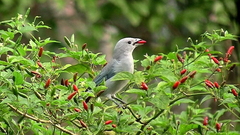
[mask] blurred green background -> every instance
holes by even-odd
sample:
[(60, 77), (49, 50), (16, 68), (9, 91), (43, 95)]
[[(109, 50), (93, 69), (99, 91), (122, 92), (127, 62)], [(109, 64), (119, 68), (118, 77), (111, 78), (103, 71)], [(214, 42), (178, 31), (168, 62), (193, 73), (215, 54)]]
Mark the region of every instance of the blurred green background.
[[(87, 42), (89, 50), (96, 53), (100, 52), (107, 55), (107, 60), (109, 60), (114, 46), (117, 41), (124, 37), (138, 37), (147, 41), (147, 44), (136, 49), (134, 53), (134, 58), (140, 60), (144, 59), (144, 54), (155, 55), (159, 53), (167, 53), (171, 51), (175, 51), (179, 48), (190, 46), (190, 43), (186, 41), (190, 36), (194, 42), (201, 41), (201, 34), (207, 31), (211, 33), (212, 31), (221, 29), (226, 30), (230, 33), (240, 36), (240, 0), (0, 0), (0, 21), (7, 20), (15, 16), (19, 13), (24, 14), (30, 6), (31, 10), (28, 19), (29, 22), (33, 22), (35, 16), (41, 16), (40, 21), (42, 20), (45, 24), (51, 27), (51, 29), (43, 29), (33, 34), (42, 38), (42, 39), (51, 37), (51, 39), (61, 41), (60, 43), (48, 44), (46, 50), (59, 51), (57, 48), (67, 46), (64, 41), (64, 35), (70, 38), (73, 33), (75, 37), (76, 44), (80, 46)], [(215, 46), (209, 49), (220, 51), (224, 54), (230, 46), (234, 45), (235, 48), (230, 60), (234, 62), (239, 62), (240, 54), (239, 44), (240, 38), (238, 37), (238, 41), (226, 41), (221, 45)], [(238, 65), (231, 74), (227, 83), (235, 84), (239, 84), (240, 78)], [(22, 42), (28, 43), (30, 37), (26, 34)], [(5, 26), (0, 25), (0, 29), (6, 29)]]
[[(135, 51), (134, 56), (137, 59), (143, 59), (143, 55), (147, 53), (150, 55), (157, 54), (161, 52), (166, 53), (172, 51), (176, 51), (177, 46), (181, 48), (191, 45), (187, 41), (188, 37), (192, 38), (194, 42), (201, 39), (200, 35), (206, 31), (211, 32), (214, 30), (221, 29), (228, 30), (228, 32), (236, 35), (240, 35), (240, 10), (238, 5), (240, 5), (240, 0), (0, 0), (0, 21), (9, 19), (19, 13), (24, 14), (29, 7), (32, 8), (28, 19), (29, 23), (33, 21), (35, 16), (41, 16), (40, 20), (44, 21), (51, 29), (40, 30), (37, 36), (44, 38), (52, 37), (50, 38), (52, 39), (61, 41), (61, 43), (48, 45), (52, 50), (67, 45), (64, 42), (64, 36), (70, 37), (74, 33), (76, 42), (80, 47), (83, 43), (87, 43), (90, 50), (94, 52), (100, 52), (107, 55), (107, 61), (111, 57), (111, 53), (116, 42), (123, 37), (139, 37), (149, 42), (144, 46), (140, 47)], [(226, 42), (226, 44), (212, 49), (225, 52), (229, 46), (234, 45), (236, 48), (232, 57), (233, 61), (239, 61), (239, 41), (234, 42)], [(28, 37), (25, 37), (27, 42)]]

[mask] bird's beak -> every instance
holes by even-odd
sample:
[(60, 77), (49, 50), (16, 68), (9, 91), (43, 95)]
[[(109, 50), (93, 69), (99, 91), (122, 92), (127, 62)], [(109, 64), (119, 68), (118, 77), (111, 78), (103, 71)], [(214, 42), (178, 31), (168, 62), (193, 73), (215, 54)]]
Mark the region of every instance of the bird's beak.
[(134, 43), (135, 44), (142, 45), (147, 42), (144, 40), (139, 40)]

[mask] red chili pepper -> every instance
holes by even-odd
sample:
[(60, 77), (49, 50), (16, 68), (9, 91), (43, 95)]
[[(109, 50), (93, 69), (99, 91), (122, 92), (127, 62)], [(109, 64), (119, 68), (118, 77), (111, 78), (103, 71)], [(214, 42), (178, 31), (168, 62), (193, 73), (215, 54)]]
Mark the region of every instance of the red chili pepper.
[(185, 74), (187, 70), (185, 69), (181, 70), (180, 73), (181, 75)]
[(206, 116), (203, 121), (203, 125), (206, 126), (208, 125), (208, 117)]
[(41, 74), (35, 71), (31, 71), (31, 73), (35, 75), (36, 78), (41, 78)]
[(112, 124), (112, 127), (115, 128), (118, 126), (116, 124)]
[(107, 125), (113, 122), (112, 120), (107, 120), (105, 123), (105, 125)]
[(222, 60), (226, 63), (228, 62), (228, 57), (226, 57)]
[(142, 88), (140, 89), (147, 90), (148, 90), (148, 87), (146, 83), (144, 82), (142, 82), (140, 87)]
[(48, 88), (51, 82), (51, 79), (48, 79), (46, 82), (44, 87), (45, 89)]
[(184, 63), (184, 59), (182, 59), (182, 58), (178, 53), (177, 55), (177, 59), (182, 63)]
[(205, 81), (206, 86), (208, 86), (210, 88), (214, 88), (215, 87), (214, 83), (210, 82), (212, 81), (206, 80)]
[(215, 63), (219, 65), (220, 63), (217, 58), (213, 57), (210, 58), (215, 62)]
[(148, 66), (147, 65), (146, 70), (148, 70), (152, 67), (150, 66)]
[(189, 73), (189, 77), (194, 78), (194, 77), (196, 73), (196, 71), (193, 71)]
[(188, 76), (183, 77), (180, 81), (182, 83), (184, 83), (188, 78)]
[(216, 123), (215, 127), (218, 133), (220, 131), (222, 124), (218, 123)]
[(80, 125), (81, 123), (82, 127), (87, 128), (86, 122), (85, 124), (81, 119), (80, 121)]
[(69, 82), (67, 78), (64, 82), (64, 84), (67, 88), (69, 86)]
[(236, 66), (236, 64), (233, 64), (229, 69), (231, 72)]
[(42, 63), (38, 61), (37, 64), (40, 68), (43, 68), (42, 64), (40, 64)]
[(40, 47), (39, 49), (38, 56), (41, 57), (43, 52), (43, 47)]
[(228, 62), (228, 59), (232, 54), (234, 47), (235, 46), (231, 46), (229, 47), (224, 59), (223, 60), (224, 62)]
[(53, 64), (56, 60), (57, 56), (53, 56), (52, 59)]
[(41, 74), (35, 71), (31, 71), (31, 73), (36, 75), (37, 74)]
[(221, 72), (221, 69), (220, 68), (216, 68), (217, 73), (218, 72)]
[(40, 74), (36, 74), (35, 78), (36, 77), (37, 78), (41, 78), (41, 75)]
[(238, 97), (238, 94), (235, 89), (231, 89), (232, 94), (236, 97)]
[(234, 49), (234, 46), (230, 46), (226, 54), (228, 55), (228, 57), (231, 55)]
[(86, 48), (87, 44), (88, 43), (84, 43), (82, 46), (82, 50), (84, 50)]
[(79, 112), (81, 112), (81, 110), (77, 108), (74, 108), (74, 111)]
[(75, 83), (77, 81), (78, 73), (76, 73), (73, 75), (73, 79)]
[(90, 96), (86, 98), (85, 102), (88, 103), (92, 97), (91, 98)]
[(71, 93), (67, 98), (69, 100), (70, 100), (76, 95), (77, 91), (75, 91)]
[(154, 62), (156, 62), (162, 59), (164, 57), (162, 56), (157, 56), (154, 60)]
[[(210, 49), (206, 49), (205, 52), (209, 52), (209, 50)], [(208, 55), (210, 57), (211, 56), (210, 52)]]
[(214, 82), (214, 86), (217, 88), (220, 88), (219, 84), (216, 82)]
[(83, 104), (83, 108), (87, 111), (88, 111), (88, 106), (86, 102), (84, 101), (81, 103)]
[(78, 87), (74, 84), (73, 86), (73, 90), (76, 91), (78, 91)]
[(175, 89), (179, 86), (181, 82), (180, 81), (176, 81), (172, 87), (174, 89)]

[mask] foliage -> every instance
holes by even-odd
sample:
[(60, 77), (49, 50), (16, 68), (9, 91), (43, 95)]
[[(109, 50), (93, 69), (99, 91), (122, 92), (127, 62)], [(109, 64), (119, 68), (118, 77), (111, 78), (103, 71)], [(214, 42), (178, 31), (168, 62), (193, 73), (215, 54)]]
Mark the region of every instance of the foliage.
[[(154, 55), (145, 55), (144, 60), (140, 61), (144, 71), (136, 71), (132, 74), (123, 72), (116, 75), (114, 80), (130, 80), (129, 86), (126, 89), (126, 93), (117, 95), (130, 104), (124, 105), (126, 109), (120, 108), (111, 102), (106, 103), (94, 95), (105, 89), (104, 84), (96, 87), (92, 80), (99, 72), (95, 72), (95, 66), (103, 66), (106, 62), (104, 56), (90, 52), (85, 44), (81, 46), (76, 44), (74, 34), (70, 39), (65, 36), (65, 41), (68, 48), (61, 48), (62, 52), (57, 53), (42, 49), (49, 43), (58, 42), (49, 38), (45, 39), (33, 36), (32, 32), (37, 32), (43, 28), (49, 28), (40, 21), (38, 24), (36, 19), (31, 24), (25, 21), (28, 15), (29, 11), (24, 15), (20, 14), (11, 20), (3, 21), (0, 23), (9, 27), (5, 30), (0, 30), (0, 52), (1, 56), (0, 67), (1, 71), (0, 92), (1, 121), (0, 128), (2, 133), (11, 134), (23, 134), (30, 132), (37, 134), (101, 134), (106, 133), (115, 134), (215, 134), (218, 132), (225, 134), (239, 134), (239, 124), (240, 100), (238, 95), (239, 89), (239, 84), (228, 84), (228, 75), (239, 63), (232, 62), (228, 59), (231, 55), (231, 51), (221, 52), (207, 49), (213, 46), (220, 46), (220, 43), (229, 40), (235, 40), (235, 36), (224, 30), (214, 30), (212, 33), (206, 32), (201, 35), (201, 42), (193, 42), (189, 37), (188, 41), (192, 46), (181, 49), (177, 48), (177, 52), (159, 53), (164, 58)], [(210, 108), (202, 106), (203, 103), (214, 100), (218, 109), (216, 112), (209, 112)], [(78, 64), (73, 65), (71, 64), (62, 65), (60, 60), (65, 58), (76, 60)], [(180, 113), (176, 113), (171, 109), (183, 104), (188, 104), (187, 108)], [(235, 119), (220, 119), (225, 113), (229, 113), (233, 115)], [(21, 39), (24, 34), (30, 35), (31, 39), (27, 42), (23, 42)], [(222, 80), (219, 86), (213, 83), (219, 76)], [(202, 124), (206, 115), (209, 119), (208, 124)], [(62, 78), (60, 74), (68, 74), (71, 78)], [(89, 97), (93, 97), (88, 104), (84, 100)], [(91, 92), (84, 92), (89, 87), (94, 90)], [(132, 95), (138, 97), (134, 99)], [(186, 69), (185, 73), (181, 70)]]

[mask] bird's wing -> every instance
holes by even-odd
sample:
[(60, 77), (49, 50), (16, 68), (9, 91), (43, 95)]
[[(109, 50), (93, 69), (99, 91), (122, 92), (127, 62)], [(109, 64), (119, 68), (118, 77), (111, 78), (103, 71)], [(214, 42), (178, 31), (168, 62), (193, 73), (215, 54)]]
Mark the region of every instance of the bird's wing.
[(107, 80), (114, 76), (116, 73), (114, 70), (114, 61), (112, 61), (106, 65), (102, 70), (98, 76), (94, 79), (94, 82), (97, 84), (95, 85), (99, 85), (104, 79), (106, 81)]

